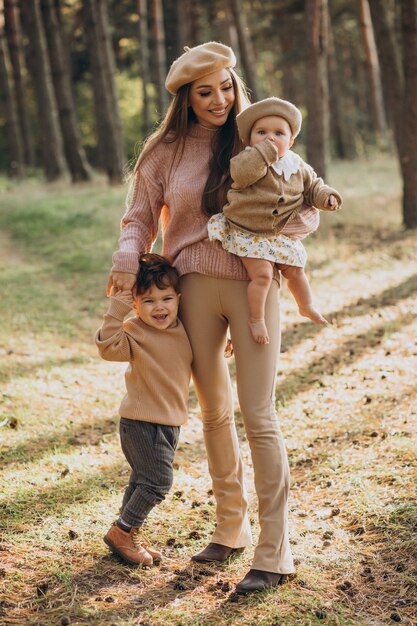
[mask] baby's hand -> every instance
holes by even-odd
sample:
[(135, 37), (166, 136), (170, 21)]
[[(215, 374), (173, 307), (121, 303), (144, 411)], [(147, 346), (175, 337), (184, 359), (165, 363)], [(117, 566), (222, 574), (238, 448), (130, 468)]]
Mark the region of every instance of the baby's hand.
[(332, 210), (336, 210), (338, 206), (338, 202), (336, 198), (333, 194), (330, 194), (326, 201), (326, 207), (328, 207)]
[[(270, 137), (266, 137), (264, 140), (265, 142), (269, 141), (270, 142), (276, 147), (276, 146), (274, 138)], [(277, 148), (277, 152), (276, 159), (274, 161), (275, 164), (279, 159), (279, 155), (278, 150)]]

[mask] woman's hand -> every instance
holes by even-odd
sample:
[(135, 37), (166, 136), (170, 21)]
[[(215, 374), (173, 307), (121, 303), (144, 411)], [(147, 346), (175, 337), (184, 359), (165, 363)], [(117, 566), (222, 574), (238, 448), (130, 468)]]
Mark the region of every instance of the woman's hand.
[(135, 283), (135, 274), (124, 272), (112, 272), (109, 276), (107, 287), (107, 296), (111, 296), (112, 287), (114, 287), (116, 291), (131, 291)]

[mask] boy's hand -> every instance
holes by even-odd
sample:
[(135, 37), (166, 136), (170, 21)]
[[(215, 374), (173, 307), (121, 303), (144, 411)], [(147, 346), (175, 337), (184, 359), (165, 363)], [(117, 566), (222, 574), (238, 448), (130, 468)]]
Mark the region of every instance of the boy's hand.
[(118, 290), (114, 287), (111, 288), (110, 296), (114, 297), (118, 300), (131, 307), (133, 307), (133, 301), (134, 303), (132, 292), (131, 290)]
[(330, 194), (326, 201), (325, 206), (330, 208), (330, 210), (336, 210), (338, 206), (338, 202), (336, 198), (333, 194)]
[(107, 286), (107, 296), (112, 295), (112, 286), (118, 291), (125, 291), (132, 290), (135, 282), (135, 274), (124, 272), (112, 272), (109, 276)]

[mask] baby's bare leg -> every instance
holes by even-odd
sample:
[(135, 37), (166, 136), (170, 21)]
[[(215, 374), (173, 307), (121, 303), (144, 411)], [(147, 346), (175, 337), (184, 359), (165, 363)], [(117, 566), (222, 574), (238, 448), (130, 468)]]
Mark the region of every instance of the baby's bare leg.
[(273, 274), (273, 264), (267, 260), (245, 257), (240, 257), (246, 269), (250, 279), (247, 292), (248, 296), (249, 316), (249, 324), (252, 335), (255, 341), (261, 344), (269, 344), (269, 337), (265, 322), (265, 303), (271, 283)]
[(317, 324), (327, 324), (328, 322), (314, 306), (311, 288), (307, 277), (302, 267), (291, 266), (279, 264), (278, 266), (282, 274), (287, 280), (288, 288), (289, 288), (297, 303), (301, 315), (306, 317)]

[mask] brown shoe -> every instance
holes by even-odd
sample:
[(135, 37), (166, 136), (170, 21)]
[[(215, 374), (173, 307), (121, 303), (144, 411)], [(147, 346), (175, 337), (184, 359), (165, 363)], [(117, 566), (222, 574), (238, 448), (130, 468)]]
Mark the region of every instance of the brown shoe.
[(134, 536), (137, 529), (132, 528), (129, 532), (123, 531), (115, 522), (104, 537), (104, 542), (108, 545), (110, 549), (125, 561), (133, 565), (152, 565), (153, 559), (151, 555), (143, 546), (137, 545), (134, 541)]
[(161, 562), (163, 557), (161, 552), (153, 548), (149, 544), (149, 540), (143, 532), (142, 529), (135, 529), (132, 535), (132, 539), (135, 545), (143, 548), (150, 554), (153, 559), (153, 563), (157, 563)]
[(195, 562), (223, 562), (227, 560), (230, 556), (243, 552), (244, 548), (233, 548), (216, 543), (210, 543), (207, 547), (197, 554), (192, 556), (191, 560)]
[(163, 557), (162, 553), (159, 551), (153, 548), (146, 543), (141, 543), (142, 547), (152, 556), (154, 564), (155, 563), (159, 563), (162, 561)]
[(259, 570), (254, 569), (250, 569), (244, 578), (236, 586), (235, 593), (242, 594), (246, 594), (263, 591), (267, 589), (276, 587), (283, 584), (286, 579), (286, 575)]

